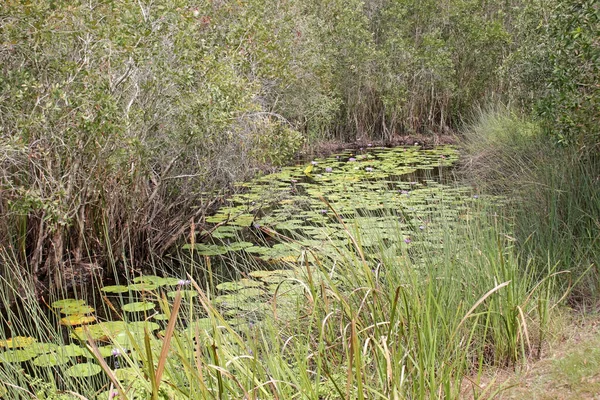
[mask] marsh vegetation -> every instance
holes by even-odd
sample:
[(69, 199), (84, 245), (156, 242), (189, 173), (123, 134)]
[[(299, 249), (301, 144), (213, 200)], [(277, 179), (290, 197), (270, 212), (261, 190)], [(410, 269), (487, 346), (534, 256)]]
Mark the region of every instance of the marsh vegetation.
[[(475, 0), (427, 1), (198, 1), (7, 1), (0, 8), (0, 398), (13, 399), (366, 399), (493, 398), (505, 388), (489, 382), (489, 370), (513, 370), (541, 356), (569, 310), (596, 311), (600, 286), (600, 45), (600, 8), (596, 1), (511, 1), (500, 4)], [(332, 143), (343, 151), (312, 156)], [(436, 145), (452, 133), (456, 146)], [(417, 145), (392, 147), (403, 140)]]

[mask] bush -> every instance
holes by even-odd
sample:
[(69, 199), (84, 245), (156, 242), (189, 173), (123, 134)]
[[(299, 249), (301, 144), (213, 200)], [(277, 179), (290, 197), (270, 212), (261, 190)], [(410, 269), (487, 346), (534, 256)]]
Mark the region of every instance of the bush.
[(549, 263), (556, 266), (557, 270), (570, 273), (562, 275), (565, 288), (574, 285), (571, 299), (578, 303), (597, 300), (599, 295), (600, 233), (600, 160), (598, 156), (575, 148), (558, 146), (545, 135), (539, 126), (504, 107), (480, 112), (475, 122), (465, 132), (465, 162), (462, 171), (483, 191), (493, 191), (507, 195), (511, 199), (515, 238), (524, 255), (540, 268), (545, 268)]

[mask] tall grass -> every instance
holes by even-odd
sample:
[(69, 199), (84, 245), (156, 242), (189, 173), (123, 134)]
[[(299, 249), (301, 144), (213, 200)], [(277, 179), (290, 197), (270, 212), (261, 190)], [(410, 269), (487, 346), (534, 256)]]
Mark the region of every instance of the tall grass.
[(465, 174), (479, 186), (482, 191), (491, 190), (509, 195), (512, 199), (512, 211), (515, 216), (514, 233), (517, 240), (516, 244), (527, 257), (526, 261), (544, 269), (547, 264), (556, 265), (558, 270), (571, 271), (563, 275), (562, 283), (566, 286), (575, 285), (570, 298), (579, 304), (598, 299), (600, 254), (600, 159), (593, 149), (556, 146), (549, 137), (544, 136), (536, 124), (506, 108), (499, 107), (495, 109), (480, 110), (470, 127), (465, 132)]
[[(184, 300), (181, 305), (158, 301), (171, 319), (160, 339), (148, 332), (134, 344), (136, 357), (114, 342), (123, 355), (119, 359), (119, 370), (113, 363), (103, 363), (105, 377), (88, 383), (87, 390), (70, 381), (54, 383), (63, 393), (78, 392), (87, 398), (108, 398), (113, 395), (119, 398), (221, 399), (234, 398), (261, 399), (322, 398), (364, 399), (368, 398), (399, 399), (460, 398), (468, 392), (479, 398), (490, 398), (493, 394), (478, 385), (478, 375), (489, 365), (515, 365), (536, 352), (543, 339), (555, 296), (553, 270), (549, 267), (541, 277), (536, 269), (522, 268), (507, 221), (491, 211), (463, 211), (459, 218), (439, 215), (441, 223), (437, 232), (416, 231), (412, 236), (413, 241), (405, 246), (400, 226), (393, 228), (401, 244), (393, 254), (386, 250), (390, 245), (379, 237), (375, 227), (346, 225), (347, 245), (337, 245), (332, 252), (309, 251), (295, 263), (286, 263), (298, 274), (280, 284), (276, 294), (268, 300), (268, 311), (260, 321), (248, 320), (244, 323), (224, 316), (211, 300), (213, 295), (202, 282), (192, 282), (200, 298), (193, 305)], [(24, 390), (31, 390), (18, 369), (2, 367), (2, 374), (12, 398), (30, 398)], [(55, 327), (41, 318), (35, 326), (25, 327), (45, 340), (61, 342)], [(200, 318), (209, 318), (209, 324), (194, 324)], [(123, 380), (120, 370), (125, 368), (131, 376)], [(436, 246), (428, 244), (429, 234), (434, 234)], [(35, 312), (36, 303), (28, 303), (31, 312)], [(45, 382), (54, 382), (45, 375), (39, 375)], [(90, 343), (90, 352), (95, 354), (95, 343)], [(376, 245), (367, 249), (368, 238)], [(402, 216), (386, 213), (397, 220)], [(20, 316), (7, 313), (13, 319)]]

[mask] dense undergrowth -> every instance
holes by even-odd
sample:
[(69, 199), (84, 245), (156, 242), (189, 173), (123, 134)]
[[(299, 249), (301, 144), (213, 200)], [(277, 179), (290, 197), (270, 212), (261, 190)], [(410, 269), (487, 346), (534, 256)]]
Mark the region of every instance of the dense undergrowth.
[(541, 265), (543, 270), (549, 262), (560, 271), (570, 271), (561, 278), (564, 287), (574, 285), (571, 298), (572, 304), (582, 306), (594, 304), (598, 301), (600, 257), (600, 160), (594, 147), (577, 149), (572, 147), (557, 146), (544, 135), (540, 126), (522, 115), (503, 107), (496, 107), (496, 109), (481, 111), (475, 122), (465, 131), (464, 156), (464, 175), (483, 191), (503, 193), (511, 198), (511, 211), (514, 215), (513, 231), (518, 249), (535, 265)]
[[(10, 398), (215, 398), (383, 398), (404, 399), (493, 397), (491, 390), (477, 384), (487, 366), (512, 366), (541, 353), (558, 302), (588, 309), (597, 305), (600, 280), (599, 36), (600, 10), (596, 1), (519, 1), (499, 4), (472, 0), (434, 1), (295, 1), (201, 2), (194, 6), (182, 1), (129, 2), (71, 1), (37, 2), (8, 0), (0, 8), (0, 270), (4, 329), (12, 335), (24, 330), (46, 344), (67, 345), (39, 297), (49, 290), (55, 296), (103, 276), (134, 276), (149, 263), (166, 273), (166, 256), (199, 226), (234, 184), (264, 169), (287, 163), (302, 145), (324, 140), (392, 139), (398, 135), (442, 133), (462, 128), (462, 121), (471, 121), (464, 131), (464, 172), (480, 192), (505, 195), (509, 202), (501, 209), (481, 209), (446, 230), (440, 251), (423, 248), (418, 259), (408, 251), (398, 257), (365, 258), (360, 235), (349, 226), (347, 245), (337, 245), (337, 259), (315, 251), (311, 264), (297, 263), (301, 273), (290, 278), (302, 288), (291, 303), (295, 318), (283, 318), (274, 299), (271, 315), (259, 324), (233, 325), (210, 300), (214, 289), (210, 280), (192, 283), (200, 301), (165, 300), (158, 289), (148, 294), (171, 319), (159, 337), (144, 330), (133, 350), (111, 341), (115, 354), (108, 364), (93, 340), (79, 357), (93, 359), (104, 373), (83, 379), (46, 366), (0, 365), (0, 395)], [(254, 259), (232, 265), (230, 273), (245, 276)], [(183, 325), (201, 316), (210, 322), (183, 333)], [(178, 266), (194, 266), (197, 259), (178, 260)], [(468, 118), (482, 104), (509, 104), (492, 106)], [(107, 301), (94, 305), (114, 312)], [(30, 354), (10, 352), (12, 358)], [(374, 232), (371, 243), (382, 239)]]
[[(231, 318), (218, 306), (209, 282), (191, 282), (197, 298), (182, 297), (168, 303), (161, 289), (148, 290), (144, 297), (157, 300), (169, 321), (157, 338), (150, 327), (101, 344), (90, 338), (84, 356), (98, 361), (105, 373), (82, 378), (58, 372), (61, 367), (22, 370), (20, 364), (8, 363), (6, 352), (0, 373), (10, 398), (74, 398), (73, 392), (90, 399), (121, 398), (217, 399), (222, 398), (332, 398), (388, 398), (401, 399), (458, 398), (468, 394), (483, 398), (494, 395), (478, 385), (479, 376), (488, 366), (513, 366), (540, 352), (558, 296), (555, 283), (557, 275), (550, 264), (543, 274), (520, 260), (510, 233), (510, 225), (495, 207), (488, 208), (480, 202), (458, 220), (440, 214), (440, 246), (433, 248), (415, 232), (412, 243), (399, 254), (386, 251), (387, 246), (377, 232), (377, 226), (346, 226), (346, 245), (335, 245), (333, 254), (311, 250), (297, 261), (281, 264), (295, 273), (280, 281), (264, 315), (259, 320)], [(67, 345), (35, 301), (25, 299), (24, 312), (37, 316), (33, 325), (23, 326), (19, 314), (12, 315), (13, 329), (27, 331), (43, 342), (58, 344), (57, 354)], [(254, 263), (251, 258), (239, 264), (240, 277), (246, 276)], [(384, 214), (398, 221), (403, 215)], [(150, 322), (151, 312), (139, 316)], [(369, 252), (360, 244), (371, 241)], [(399, 242), (405, 237), (398, 226)]]
[(277, 3), (261, 0), (239, 2), (166, 0), (149, 2), (83, 1), (65, 0), (46, 2), (5, 0), (0, 11), (0, 106), (1, 110), (0, 167), (0, 239), (4, 258), (21, 268), (42, 293), (71, 280), (84, 280), (101, 269), (111, 275), (110, 264), (143, 264), (170, 251), (193, 221), (198, 225), (233, 184), (263, 169), (289, 162), (304, 142), (310, 145), (321, 140), (353, 141), (357, 138), (390, 140), (398, 135), (444, 133), (455, 129), (474, 104), (490, 99), (509, 98), (508, 88), (527, 88), (527, 82), (512, 78), (530, 58), (518, 45), (525, 45), (529, 24), (538, 25), (539, 11), (552, 9), (546, 1), (500, 5), (473, 0), (435, 1), (286, 1)]

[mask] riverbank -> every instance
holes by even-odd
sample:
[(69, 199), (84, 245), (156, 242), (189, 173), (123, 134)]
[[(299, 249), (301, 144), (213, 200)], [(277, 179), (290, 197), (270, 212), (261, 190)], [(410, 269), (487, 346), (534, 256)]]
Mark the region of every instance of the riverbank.
[(427, 148), (440, 145), (453, 145), (459, 143), (459, 136), (454, 134), (435, 134), (431, 135), (409, 135), (405, 136), (395, 135), (389, 140), (378, 140), (360, 139), (352, 142), (330, 141), (321, 141), (317, 143), (310, 143), (303, 148), (299, 154), (299, 158), (304, 159), (310, 157), (324, 157), (339, 152), (350, 149), (355, 150), (367, 149), (370, 147), (386, 147), (413, 146), (415, 145)]

